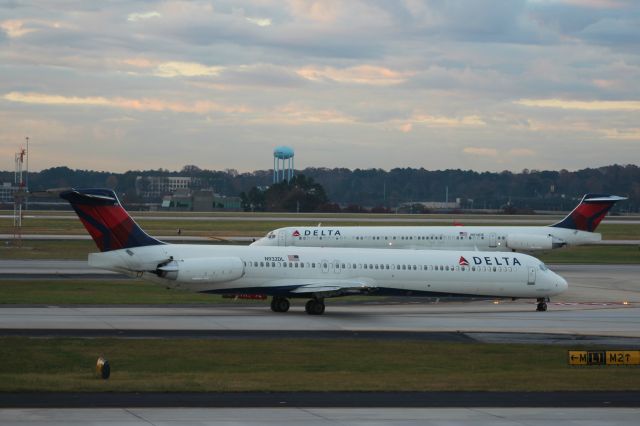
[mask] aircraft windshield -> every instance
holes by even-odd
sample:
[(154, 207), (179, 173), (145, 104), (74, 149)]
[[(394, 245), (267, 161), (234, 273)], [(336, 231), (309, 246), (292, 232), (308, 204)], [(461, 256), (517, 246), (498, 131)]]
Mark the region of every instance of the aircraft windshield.
[(539, 268), (543, 271), (547, 271), (548, 269), (544, 263), (540, 263), (539, 266)]
[(273, 232), (269, 232), (266, 236), (266, 238), (271, 239), (275, 238), (275, 233)]

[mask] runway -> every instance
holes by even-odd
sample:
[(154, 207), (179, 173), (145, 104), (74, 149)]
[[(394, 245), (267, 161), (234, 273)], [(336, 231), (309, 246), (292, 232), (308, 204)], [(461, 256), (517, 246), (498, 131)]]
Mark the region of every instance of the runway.
[[(303, 309), (304, 300), (294, 300), (291, 311), (285, 314), (271, 313), (267, 303), (245, 304), (228, 303), (209, 306), (76, 306), (5, 306), (0, 308), (0, 328), (6, 330), (145, 330), (244, 331), (375, 332), (415, 332), (468, 333), (485, 334), (484, 341), (492, 341), (508, 333), (508, 341), (520, 339), (528, 340), (532, 334), (623, 337), (640, 338), (640, 265), (557, 265), (551, 267), (569, 281), (569, 290), (551, 301), (548, 312), (535, 312), (535, 304), (529, 300), (501, 301), (498, 305), (487, 301), (429, 303), (420, 298), (374, 299), (346, 303), (340, 299), (327, 299), (327, 312), (320, 317), (308, 316)], [(0, 277), (12, 276), (27, 273), (42, 276), (104, 276), (105, 272), (89, 268), (84, 261), (4, 261), (0, 262)], [(106, 277), (119, 277), (116, 273)]]
[(636, 408), (439, 408), (362, 408), (358, 409), (336, 408), (252, 408), (248, 409), (224, 408), (156, 408), (121, 408), (116, 409), (0, 409), (0, 424), (8, 426), (68, 425), (73, 424), (100, 425), (112, 424), (137, 426), (160, 425), (172, 426), (177, 425), (301, 425), (309, 426), (342, 425), (385, 425), (394, 424), (408, 426), (454, 425), (495, 426), (529, 425), (552, 426), (560, 424), (601, 424), (625, 426), (637, 425), (640, 409)]
[(330, 331), (443, 332), (486, 333), (514, 333), (519, 334), (542, 333), (628, 337), (640, 338), (640, 307), (574, 305), (568, 306), (552, 305), (546, 313), (534, 312), (535, 304), (519, 302), (495, 305), (484, 302), (462, 303), (377, 305), (363, 304), (333, 305), (329, 301), (326, 313), (318, 318), (305, 313), (302, 304), (298, 303), (288, 314), (271, 313), (267, 305), (219, 305), (203, 307), (142, 307), (100, 306), (4, 307), (0, 308), (0, 329), (79, 330), (145, 330), (276, 331), (305, 331), (309, 333)]

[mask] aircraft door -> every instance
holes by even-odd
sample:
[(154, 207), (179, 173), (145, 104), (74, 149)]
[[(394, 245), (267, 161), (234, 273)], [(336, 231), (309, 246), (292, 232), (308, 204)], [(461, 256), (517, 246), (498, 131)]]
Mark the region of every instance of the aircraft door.
[(497, 238), (495, 233), (490, 233), (489, 236), (489, 247), (496, 247), (497, 245)]
[(333, 265), (334, 273), (338, 274), (339, 272), (340, 274), (340, 264), (338, 260), (334, 260)]
[(536, 268), (534, 267), (529, 266), (528, 269), (528, 279), (527, 284), (530, 285), (535, 285), (536, 275)]
[(286, 246), (286, 240), (287, 234), (286, 236), (286, 231), (282, 230), (278, 233), (277, 239), (278, 237), (278, 246)]
[(329, 271), (329, 262), (326, 260), (322, 260), (321, 263), (322, 272), (324, 273), (328, 273)]

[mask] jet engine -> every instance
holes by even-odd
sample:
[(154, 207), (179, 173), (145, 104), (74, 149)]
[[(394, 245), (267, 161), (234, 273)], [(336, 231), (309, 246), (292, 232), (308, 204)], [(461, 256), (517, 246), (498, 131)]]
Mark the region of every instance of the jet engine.
[(506, 240), (506, 246), (511, 249), (516, 250), (521, 250), (525, 251), (530, 250), (545, 250), (560, 247), (565, 244), (561, 241), (549, 235), (544, 236), (542, 235), (520, 234), (508, 234)]
[(159, 264), (156, 270), (157, 275), (163, 278), (180, 282), (196, 282), (211, 283), (232, 281), (241, 278), (244, 274), (244, 263), (239, 257), (216, 257), (214, 258), (192, 258), (188, 259), (172, 260)]

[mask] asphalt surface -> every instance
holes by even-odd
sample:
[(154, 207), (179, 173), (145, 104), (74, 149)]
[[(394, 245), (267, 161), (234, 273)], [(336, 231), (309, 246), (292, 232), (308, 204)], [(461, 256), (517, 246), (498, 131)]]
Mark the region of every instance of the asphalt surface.
[(137, 393), (94, 393), (90, 392), (80, 393), (2, 393), (0, 400), (0, 407), (44, 408), (61, 407), (156, 407), (234, 407), (238, 408), (259, 407), (452, 407), (640, 407), (640, 392), (627, 391), (585, 392), (574, 392), (264, 392), (176, 393), (172, 392), (162, 393), (149, 392)]
[(636, 408), (489, 408), (482, 407), (470, 408), (314, 408), (304, 407), (296, 408), (277, 407), (273, 408), (158, 408), (85, 409), (0, 409), (0, 422), (3, 426), (24, 425), (67, 426), (71, 424), (96, 425), (102, 426), (111, 424), (137, 426), (159, 425), (168, 426), (199, 425), (287, 425), (322, 426), (331, 425), (354, 426), (372, 425), (435, 426), (449, 425), (504, 426), (522, 425), (555, 426), (560, 424), (636, 426), (640, 410)]

